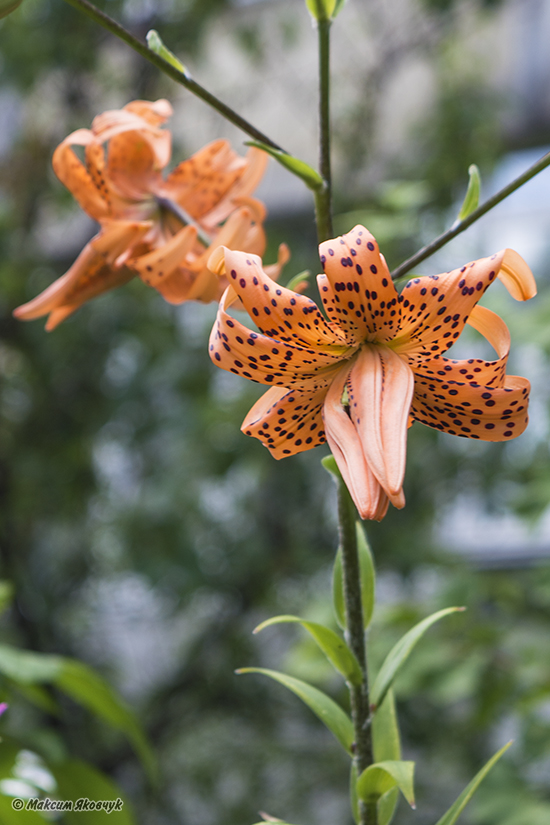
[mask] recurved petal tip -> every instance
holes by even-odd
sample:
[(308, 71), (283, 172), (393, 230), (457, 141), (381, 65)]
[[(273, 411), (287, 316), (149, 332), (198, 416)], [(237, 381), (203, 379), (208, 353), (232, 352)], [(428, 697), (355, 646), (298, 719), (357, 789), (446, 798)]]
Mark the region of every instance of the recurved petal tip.
[(504, 284), (513, 298), (519, 301), (523, 301), (528, 300), (537, 294), (537, 286), (533, 275), (529, 267), (522, 257), (514, 250), (506, 248), (498, 276)]
[(224, 246), (219, 246), (211, 254), (207, 262), (207, 268), (215, 274), (220, 275), (224, 275), (226, 270), (225, 267), (225, 254), (228, 249)]

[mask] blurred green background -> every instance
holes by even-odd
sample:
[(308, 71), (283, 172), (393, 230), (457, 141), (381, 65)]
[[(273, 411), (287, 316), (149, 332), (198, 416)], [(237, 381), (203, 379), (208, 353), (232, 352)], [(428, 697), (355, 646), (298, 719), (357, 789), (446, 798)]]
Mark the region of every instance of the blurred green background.
[[(332, 622), (329, 588), (336, 538), (334, 490), (320, 466), (323, 449), (277, 463), (259, 443), (240, 434), (240, 422), (261, 390), (211, 366), (204, 344), (216, 312), (213, 306), (172, 307), (138, 281), (92, 302), (49, 335), (41, 322), (19, 323), (10, 312), (63, 273), (95, 230), (51, 172), (51, 152), (70, 130), (89, 125), (94, 114), (138, 98), (168, 97), (174, 104), (174, 162), (224, 134), (242, 146), (243, 136), (61, 0), (25, 0), (18, 11), (0, 23), (0, 312), (0, 527), (1, 577), (13, 583), (15, 600), (0, 619), (1, 641), (24, 649), (79, 658), (100, 671), (134, 708), (159, 755), (161, 783), (153, 788), (125, 739), (52, 688), (57, 710), (48, 712), (8, 679), (0, 683), (0, 699), (11, 703), (0, 729), (29, 752), (1, 775), (38, 784), (36, 767), (68, 756), (85, 760), (119, 783), (142, 825), (241, 825), (257, 821), (259, 809), (301, 825), (349, 823), (347, 763), (329, 734), (296, 698), (258, 676), (234, 676), (235, 667), (253, 665), (281, 668), (317, 684), (345, 703), (345, 691), (314, 646), (291, 627), (273, 628), (253, 638), (255, 624), (277, 612)], [(545, 517), (550, 497), (547, 415), (550, 301), (547, 287), (550, 185), (546, 176), (528, 193), (418, 270), (439, 272), (496, 250), (486, 244), (514, 245), (533, 267), (541, 288), (539, 299), (520, 308), (496, 285), (492, 302), (511, 327), (515, 349), (513, 369), (534, 381), (532, 427), (519, 441), (504, 445), (470, 443), (415, 425), (410, 432), (406, 483), (407, 507), (368, 529), (379, 571), (379, 603), (371, 635), (373, 666), (417, 619), (452, 603), (469, 609), (432, 629), (396, 684), (405, 758), (417, 760), (418, 811), (398, 810), (398, 823), (433, 825), (487, 758), (511, 737), (515, 743), (481, 788), (462, 821), (477, 825), (546, 825), (550, 820), (550, 534)], [(335, 195), (338, 233), (361, 220), (376, 234), (392, 267), (453, 221), (466, 187), (468, 164), (478, 163), (486, 188), (528, 165), (529, 149), (550, 144), (549, 66), (544, 47), (550, 27), (547, 3), (446, 0), (350, 0), (334, 27)], [(205, 84), (296, 155), (315, 162), (315, 52), (310, 22), (301, 0), (229, 3), (222, 0), (110, 0), (98, 4), (142, 38), (152, 27)], [(270, 169), (262, 192), (270, 208), (268, 261), (285, 240), (293, 252), (282, 279), (318, 266), (311, 203), (282, 170)], [(466, 351), (476, 355), (481, 344), (472, 335)], [(35, 773), (21, 769), (34, 758)]]

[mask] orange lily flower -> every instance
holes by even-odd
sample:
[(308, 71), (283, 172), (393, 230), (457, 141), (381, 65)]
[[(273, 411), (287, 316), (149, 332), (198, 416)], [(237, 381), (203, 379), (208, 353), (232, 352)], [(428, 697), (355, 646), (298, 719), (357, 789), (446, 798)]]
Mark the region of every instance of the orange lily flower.
[[(243, 432), (258, 439), (279, 459), (328, 442), (362, 519), (382, 519), (390, 502), (399, 509), (404, 506), (403, 484), (408, 427), (414, 420), (457, 436), (493, 441), (509, 440), (526, 428), (529, 381), (505, 373), (511, 338), (505, 323), (493, 312), (476, 304), (497, 276), (517, 300), (525, 300), (537, 293), (531, 270), (514, 250), (505, 250), (445, 274), (413, 278), (399, 295), (373, 236), (360, 225), (347, 234), (320, 244), (320, 257), (326, 273), (317, 278), (328, 321), (313, 301), (276, 284), (262, 271), (260, 258), (239, 251), (215, 250), (209, 265), (218, 272), (227, 272), (230, 285), (224, 294), (210, 339), (210, 355), (216, 365), (256, 382), (272, 386), (251, 409), (242, 426)], [(498, 357), (495, 361), (446, 359), (444, 354), (462, 332), (466, 322), (479, 331), (495, 347)], [(226, 310), (237, 295), (261, 332), (253, 332), (231, 317)]]
[[(250, 196), (262, 177), (269, 157), (257, 148), (250, 148), (245, 158), (239, 157), (225, 140), (217, 140), (181, 163), (164, 179), (161, 173), (171, 157), (171, 134), (163, 126), (172, 113), (172, 107), (165, 99), (154, 102), (133, 101), (120, 110), (107, 111), (94, 119), (91, 129), (79, 129), (67, 137), (55, 150), (52, 163), (55, 172), (86, 212), (100, 224), (101, 230), (85, 247), (69, 270), (36, 298), (15, 310), (16, 317), (27, 321), (49, 313), (46, 329), (51, 330), (86, 301), (137, 276), (160, 292), (167, 301), (177, 304), (190, 299), (206, 302), (219, 299), (224, 285), (206, 266), (210, 253), (220, 244), (262, 255), (266, 246), (262, 223), (266, 213), (263, 204)], [(85, 163), (80, 162), (72, 146), (84, 147)]]

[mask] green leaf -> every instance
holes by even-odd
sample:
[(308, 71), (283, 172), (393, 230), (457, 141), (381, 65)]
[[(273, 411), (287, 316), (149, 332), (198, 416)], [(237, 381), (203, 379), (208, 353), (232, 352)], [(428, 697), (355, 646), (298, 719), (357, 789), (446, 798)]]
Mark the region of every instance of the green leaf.
[(160, 36), (157, 31), (153, 29), (148, 32), (146, 36), (147, 45), (149, 49), (161, 57), (167, 62), (183, 74), (185, 77), (190, 78), (191, 76), (188, 70), (164, 44)]
[(12, 798), (4, 795), (0, 793), (0, 822), (4, 825), (45, 825), (45, 819), (38, 813), (33, 811), (19, 810), (14, 810), (12, 806)]
[(63, 799), (76, 801), (81, 799), (115, 801), (121, 798), (122, 802), (121, 810), (113, 810), (107, 815), (105, 810), (94, 811), (76, 810), (64, 813), (62, 821), (68, 825), (103, 825), (107, 821), (116, 825), (135, 825), (135, 820), (128, 802), (121, 790), (112, 780), (95, 768), (77, 759), (72, 759), (60, 764), (52, 764), (48, 766), (57, 782), (57, 797)]
[(33, 684), (13, 683), (13, 688), (28, 701), (47, 713), (55, 716), (59, 714), (59, 707), (57, 703), (46, 689), (38, 685)]
[(357, 547), (360, 567), (363, 616), (365, 629), (369, 626), (371, 620), (374, 607), (375, 593), (375, 570), (373, 556), (363, 527), (358, 520), (356, 523)]
[(333, 19), (339, 14), (343, 7), (346, 1), (347, 0), (336, 0), (332, 14)]
[(359, 798), (367, 802), (377, 801), (386, 793), (396, 787), (400, 789), (412, 808), (415, 808), (413, 780), (414, 776), (414, 762), (408, 761), (384, 761), (370, 766), (362, 772), (357, 781), (357, 791)]
[(0, 0), (0, 19), (8, 15), (20, 6), (22, 0)]
[(96, 714), (109, 724), (125, 733), (135, 748), (151, 778), (155, 775), (155, 761), (149, 746), (140, 726), (132, 712), (109, 684), (90, 667), (76, 660), (58, 656), (24, 651), (5, 645), (0, 645), (0, 673), (19, 685), (26, 686), (44, 683), (54, 684), (74, 700)]
[(350, 800), (353, 817), (356, 825), (360, 825), (360, 820), (359, 799), (357, 791), (357, 770), (355, 762), (352, 760), (350, 776)]
[(335, 632), (321, 624), (304, 620), (296, 616), (290, 615), (279, 615), (263, 622), (254, 629), (255, 634), (267, 627), (282, 623), (298, 623), (309, 632), (320, 648), (337, 671), (341, 673), (345, 679), (353, 684), (358, 685), (362, 684), (362, 673), (357, 659), (344, 640), (339, 637)]
[(8, 645), (0, 645), (0, 673), (16, 682), (24, 684), (31, 684), (45, 682), (53, 682), (59, 674), (63, 664), (62, 657), (19, 650)]
[(397, 761), (401, 760), (401, 745), (393, 690), (390, 688), (372, 720), (372, 737), (375, 762), (393, 761)]
[(461, 222), (477, 208), (479, 204), (481, 181), (480, 173), (477, 165), (471, 164), (468, 170), (469, 178), (469, 182), (466, 194), (457, 218), (457, 223)]
[(485, 765), (476, 775), (457, 799), (451, 807), (435, 825), (454, 825), (465, 807), (485, 777), (504, 753), (510, 746), (513, 742), (509, 742), (499, 750)]
[(4, 612), (11, 604), (13, 600), (14, 592), (14, 588), (12, 582), (5, 580), (0, 580), (0, 614)]
[[(393, 691), (390, 687), (382, 703), (373, 717), (372, 724), (372, 736), (375, 762), (401, 761), (401, 745)], [(382, 796), (378, 803), (378, 825), (389, 825), (395, 812), (399, 798), (399, 789), (394, 788)]]
[(57, 686), (74, 700), (96, 714), (111, 726), (124, 732), (133, 745), (143, 764), (151, 778), (155, 778), (156, 770), (155, 758), (139, 723), (133, 713), (108, 683), (92, 669), (83, 663), (75, 660), (64, 659), (62, 669), (54, 681)]
[(342, 556), (342, 549), (339, 547), (336, 554), (333, 570), (332, 579), (332, 585), (333, 605), (336, 619), (338, 624), (342, 629), (346, 629), (346, 620), (344, 594), (343, 579)]
[(436, 622), (442, 618), (453, 613), (463, 611), (464, 607), (451, 607), (434, 613), (416, 625), (397, 642), (386, 658), (376, 678), (371, 691), (371, 705), (377, 708), (383, 700), (388, 690), (393, 683), (399, 671), (409, 656), (414, 647), (427, 630)]
[(308, 282), (311, 274), (309, 270), (304, 270), (291, 278), (289, 282), (286, 284), (286, 288), (294, 291), (298, 285), (305, 281)]
[(237, 674), (250, 673), (260, 673), (268, 676), (286, 687), (298, 696), (318, 717), (335, 736), (347, 752), (351, 755), (351, 749), (354, 738), (353, 726), (350, 717), (333, 700), (320, 690), (298, 679), (276, 671), (262, 668), (249, 667), (236, 670)]
[(323, 180), (317, 171), (304, 162), (282, 151), (273, 148), (259, 141), (247, 141), (245, 145), (254, 146), (263, 150), (271, 156), (290, 172), (303, 180), (310, 190), (316, 191), (322, 189), (324, 185)]
[(336, 0), (305, 0), (308, 9), (314, 20), (321, 21), (326, 21), (331, 19), (333, 15), (336, 3)]
[[(375, 599), (375, 570), (373, 557), (362, 524), (357, 520), (356, 525), (357, 547), (359, 561), (361, 581), (361, 591), (364, 627), (368, 627), (372, 618)], [(336, 618), (340, 627), (346, 628), (342, 560), (341, 548), (337, 552), (333, 572), (333, 601)]]

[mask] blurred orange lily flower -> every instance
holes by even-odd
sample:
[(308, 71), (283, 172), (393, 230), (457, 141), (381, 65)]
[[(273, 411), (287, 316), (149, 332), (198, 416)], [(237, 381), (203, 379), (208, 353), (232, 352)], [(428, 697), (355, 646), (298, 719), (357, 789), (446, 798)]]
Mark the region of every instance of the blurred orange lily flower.
[[(505, 323), (493, 312), (476, 304), (497, 276), (517, 300), (525, 300), (537, 294), (531, 270), (514, 250), (505, 250), (442, 275), (413, 278), (399, 295), (373, 236), (360, 225), (347, 234), (320, 244), (320, 254), (325, 273), (317, 278), (328, 321), (313, 301), (276, 284), (262, 271), (260, 258), (238, 251), (216, 250), (209, 262), (214, 270), (227, 273), (231, 285), (224, 294), (210, 339), (210, 356), (216, 365), (256, 382), (273, 385), (251, 409), (242, 426), (243, 432), (260, 440), (276, 458), (292, 455), (327, 441), (362, 518), (381, 520), (390, 503), (399, 508), (404, 507), (403, 481), (405, 469), (407, 430), (414, 420), (454, 435), (489, 441), (507, 440), (521, 434), (527, 425), (528, 380), (505, 374), (511, 338)], [(467, 322), (486, 337), (499, 355), (495, 361), (446, 359), (443, 355), (456, 340)], [(226, 312), (237, 294), (261, 333), (250, 331)]]
[[(51, 330), (86, 301), (137, 276), (160, 292), (167, 301), (177, 304), (190, 299), (206, 302), (218, 300), (225, 286), (206, 266), (210, 253), (220, 244), (262, 255), (265, 248), (265, 237), (262, 225), (265, 215), (263, 203), (249, 196), (262, 178), (268, 158), (261, 150), (250, 148), (245, 158), (236, 154), (226, 140), (217, 140), (181, 163), (164, 179), (161, 174), (171, 157), (171, 134), (163, 126), (172, 113), (172, 107), (165, 99), (154, 102), (133, 101), (120, 110), (107, 111), (94, 119), (91, 129), (79, 129), (67, 137), (55, 150), (52, 163), (54, 170), (85, 211), (101, 225), (100, 231), (85, 247), (69, 270), (36, 298), (15, 310), (16, 317), (27, 321), (49, 313), (46, 329)], [(80, 162), (72, 146), (84, 147), (85, 163)]]

